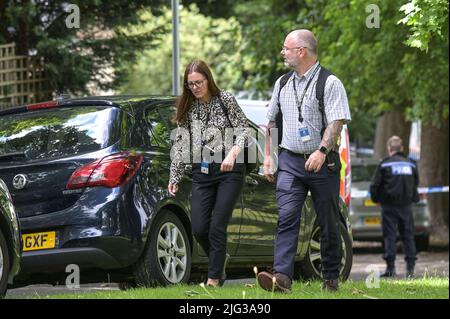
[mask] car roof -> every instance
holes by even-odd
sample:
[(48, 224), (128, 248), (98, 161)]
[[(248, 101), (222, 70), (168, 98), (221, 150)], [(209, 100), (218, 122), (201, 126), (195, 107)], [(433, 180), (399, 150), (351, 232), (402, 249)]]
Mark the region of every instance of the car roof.
[(98, 96), (78, 97), (62, 98), (61, 101), (62, 103), (71, 102), (79, 102), (100, 101), (111, 102), (120, 105), (126, 103), (131, 103), (135, 104), (144, 101), (150, 101), (155, 100), (153, 101), (168, 100), (175, 99), (175, 96), (145, 95), (116, 95), (112, 96)]
[(143, 105), (147, 105), (152, 102), (170, 101), (174, 101), (176, 97), (174, 96), (140, 95), (117, 95), (115, 96), (99, 96), (77, 97), (59, 97), (55, 100), (19, 106), (2, 110), (0, 112), (0, 116), (9, 114), (26, 112), (28, 106), (50, 103), (58, 103), (58, 106), (82, 106), (86, 105), (101, 106), (115, 106), (124, 109), (135, 109)]
[[(58, 106), (82, 106), (87, 104), (99, 106), (116, 106), (123, 109), (134, 109), (139, 108), (139, 106), (147, 105), (152, 102), (175, 101), (176, 96), (164, 95), (115, 95), (113, 96), (98, 96), (76, 97), (67, 97), (57, 98)], [(15, 113), (20, 113), (26, 111), (26, 105), (23, 105), (3, 110), (0, 110), (0, 116)], [(249, 121), (256, 129), (260, 129), (259, 126), (249, 119)], [(40, 102), (44, 104), (48, 102)]]

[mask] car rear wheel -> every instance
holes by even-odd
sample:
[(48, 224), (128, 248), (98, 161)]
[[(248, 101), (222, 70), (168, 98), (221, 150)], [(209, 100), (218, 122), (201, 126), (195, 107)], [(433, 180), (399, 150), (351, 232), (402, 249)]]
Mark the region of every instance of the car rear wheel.
[[(318, 279), (322, 278), (322, 265), (320, 247), (320, 243), (321, 233), (319, 225), (316, 224), (313, 229), (307, 252), (304, 258), (298, 264), (298, 270), (297, 278), (305, 280), (314, 279)], [(339, 228), (341, 237), (342, 249), (342, 255), (340, 273), (340, 279), (345, 280), (349, 277), (352, 265), (353, 258), (352, 247), (352, 241), (346, 227), (341, 223), (339, 223)]]
[(3, 298), (6, 292), (7, 285), (10, 267), (10, 262), (8, 249), (7, 245), (6, 240), (1, 230), (0, 231), (0, 298)]
[(160, 285), (187, 283), (190, 276), (191, 264), (191, 245), (185, 228), (177, 216), (173, 213), (164, 209), (157, 216), (154, 222), (148, 238), (147, 246), (140, 260), (136, 266), (136, 282), (138, 286), (143, 286), (150, 287)]

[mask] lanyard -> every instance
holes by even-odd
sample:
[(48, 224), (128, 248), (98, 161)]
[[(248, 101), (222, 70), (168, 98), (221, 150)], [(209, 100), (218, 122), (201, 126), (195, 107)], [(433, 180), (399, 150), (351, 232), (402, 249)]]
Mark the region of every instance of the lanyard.
[(315, 75), (320, 68), (320, 65), (318, 65), (315, 69), (306, 86), (302, 94), (300, 102), (298, 99), (298, 95), (295, 82), (295, 74), (293, 80), (293, 85), (295, 96), (296, 103), (299, 113), (299, 120), (301, 124), (303, 121), (303, 119), (301, 109), (302, 104), (306, 93)]
[[(206, 120), (204, 126), (205, 130), (207, 129), (210, 118), (210, 117), (212, 110), (212, 99), (209, 103), (209, 111), (208, 111)], [(196, 101), (197, 115), (197, 119), (201, 121), (200, 114), (200, 105), (198, 99)], [(201, 145), (204, 146), (205, 146), (206, 142), (204, 141), (202, 137), (201, 138)], [(201, 136), (203, 136), (203, 134), (201, 131)]]

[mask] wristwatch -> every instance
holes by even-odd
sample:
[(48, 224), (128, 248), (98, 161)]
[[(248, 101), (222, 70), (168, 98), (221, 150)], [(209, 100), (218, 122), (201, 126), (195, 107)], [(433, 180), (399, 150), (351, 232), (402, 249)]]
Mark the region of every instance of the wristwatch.
[(319, 150), (321, 152), (326, 155), (328, 154), (328, 150), (325, 146), (321, 146)]

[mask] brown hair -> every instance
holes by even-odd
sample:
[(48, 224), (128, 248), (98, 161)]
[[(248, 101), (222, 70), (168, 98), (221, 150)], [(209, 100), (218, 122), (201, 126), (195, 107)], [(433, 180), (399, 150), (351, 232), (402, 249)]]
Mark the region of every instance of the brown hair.
[(177, 100), (177, 110), (176, 115), (174, 119), (177, 122), (181, 122), (185, 120), (195, 98), (195, 97), (187, 85), (188, 75), (194, 72), (200, 73), (206, 78), (208, 86), (208, 90), (213, 98), (219, 94), (220, 90), (217, 86), (214, 80), (210, 69), (207, 64), (203, 61), (199, 60), (195, 60), (188, 64), (185, 70), (183, 82), (183, 91), (181, 96)]

